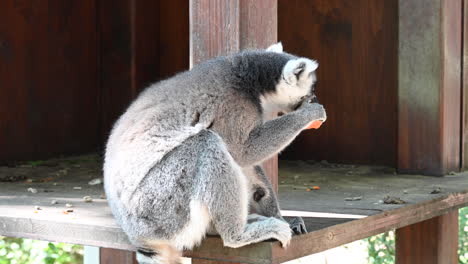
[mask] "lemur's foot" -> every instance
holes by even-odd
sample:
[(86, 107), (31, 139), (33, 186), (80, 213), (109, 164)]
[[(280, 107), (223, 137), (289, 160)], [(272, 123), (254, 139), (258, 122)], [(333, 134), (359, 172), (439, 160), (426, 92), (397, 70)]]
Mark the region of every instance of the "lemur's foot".
[(306, 234), (307, 232), (305, 224), (302, 218), (300, 217), (296, 217), (292, 218), (288, 218), (287, 220), (289, 224), (291, 229), (294, 233), (295, 235)]

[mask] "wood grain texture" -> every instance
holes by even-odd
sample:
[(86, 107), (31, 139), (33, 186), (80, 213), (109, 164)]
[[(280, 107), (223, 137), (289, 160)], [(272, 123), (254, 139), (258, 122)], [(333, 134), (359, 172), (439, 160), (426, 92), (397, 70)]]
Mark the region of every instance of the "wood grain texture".
[(159, 1), (159, 70), (158, 79), (163, 79), (171, 76), (178, 72), (190, 69), (189, 68), (189, 1), (185, 0), (173, 0), (169, 1)]
[(449, 213), (421, 222), (401, 228), (397, 229), (396, 234), (396, 264), (458, 264), (458, 256), (457, 252), (458, 246), (458, 210), (454, 210)]
[(96, 150), (98, 145), (99, 111), (98, 99), (99, 92), (96, 88), (97, 73), (96, 60), (98, 53), (96, 43), (97, 35), (95, 31), (96, 20), (94, 0), (72, 1), (47, 0), (41, 1), (22, 1), (4, 0), (0, 6), (0, 164), (9, 160), (26, 159), (38, 159), (60, 154), (90, 151)]
[(431, 2), (415, 0), (408, 1), (400, 0), (399, 59), (399, 102), (398, 167), (400, 171), (437, 175), (459, 170), (460, 166), (460, 147), (461, 73), (461, 40), (462, 4), (460, 0), (449, 1), (445, 0), (429, 1)]
[(277, 42), (277, 28), (278, 24), (277, 15), (278, 12), (277, 7), (278, 7), (277, 0), (240, 0), (240, 17), (239, 21), (240, 27), (240, 49), (264, 49)]
[(280, 157), (285, 159), (314, 160), (327, 160), (335, 162), (396, 165), (397, 119), (397, 87), (398, 1), (376, 0), (278, 0), (278, 39), (283, 42), (285, 51), (318, 60), (320, 65), (317, 72), (318, 76), (317, 97), (326, 109), (328, 118), (319, 130), (305, 130)]
[(189, 8), (188, 1), (183, 0), (167, 1), (146, 1), (124, 0), (108, 1), (99, 1), (100, 22), (98, 29), (100, 33), (101, 65), (101, 78), (100, 82), (102, 115), (102, 140), (105, 141), (113, 124), (140, 91), (156, 81), (170, 77), (178, 72), (188, 70), (189, 60)]
[(135, 253), (131, 251), (120, 250), (116, 249), (106, 248), (100, 248), (100, 264), (139, 264), (136, 260)]
[(239, 50), (239, 0), (226, 1), (222, 0), (190, 0), (190, 65), (192, 66), (200, 62), (210, 58), (235, 52)]

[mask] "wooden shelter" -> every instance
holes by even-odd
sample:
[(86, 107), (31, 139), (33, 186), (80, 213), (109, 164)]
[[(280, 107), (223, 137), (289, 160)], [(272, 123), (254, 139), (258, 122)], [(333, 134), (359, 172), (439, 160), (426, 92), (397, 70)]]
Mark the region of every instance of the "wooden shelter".
[[(54, 186), (47, 180), (49, 175), (37, 175), (35, 167), (14, 167), (17, 161), (45, 159), (60, 155), (83, 154), (101, 150), (112, 124), (138, 92), (150, 83), (167, 77), (211, 57), (249, 48), (264, 48), (277, 41), (282, 41), (286, 51), (319, 60), (318, 97), (327, 110), (328, 120), (318, 131), (305, 131), (280, 157), (278, 178), (278, 159), (273, 159), (265, 165), (274, 185), (278, 187), (282, 209), (303, 213), (310, 233), (294, 237), (289, 248), (284, 251), (276, 241), (268, 241), (236, 249), (224, 248), (218, 237), (208, 237), (199, 248), (185, 254), (193, 259), (193, 264), (238, 263), (279, 263), (397, 228), (397, 264), (456, 264), (457, 226), (457, 209), (468, 204), (468, 173), (460, 172), (468, 165), (468, 121), (465, 56), (468, 52), (468, 0), (183, 0), (160, 1), (130, 0), (51, 0), (31, 1), (5, 0), (0, 3), (0, 162), (33, 182), (2, 183), (0, 187), (0, 235), (76, 243), (100, 247), (100, 263), (134, 263), (133, 249), (113, 219), (104, 199), (100, 199), (102, 186), (88, 186), (89, 174), (100, 170), (95, 158), (62, 159), (44, 162), (58, 178), (53, 178)], [(74, 214), (63, 214), (59, 207), (50, 204), (51, 199), (72, 200), (77, 204)], [(380, 202), (384, 194), (401, 197), (405, 204), (388, 204)], [(320, 182), (321, 192), (308, 192), (297, 186)], [(85, 194), (96, 198), (92, 204), (79, 203)], [(346, 201), (347, 195), (364, 196), (360, 201)], [(31, 193), (26, 191), (29, 186), (49, 192)], [(31, 204), (43, 207), (40, 212), (31, 211)], [(305, 162), (311, 160), (327, 160), (320, 163)], [(76, 186), (84, 186), (81, 190), (70, 191)], [(436, 185), (440, 192), (431, 194)]]

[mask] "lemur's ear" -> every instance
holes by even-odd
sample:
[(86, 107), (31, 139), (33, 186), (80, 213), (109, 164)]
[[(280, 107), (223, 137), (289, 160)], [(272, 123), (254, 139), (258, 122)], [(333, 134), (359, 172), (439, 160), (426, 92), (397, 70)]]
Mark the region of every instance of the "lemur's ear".
[(272, 45), (266, 49), (267, 52), (271, 52), (282, 53), (283, 51), (283, 47), (281, 42), (279, 42), (277, 43)]
[(318, 67), (318, 61), (312, 60), (305, 58), (301, 58), (288, 61), (284, 67), (283, 72), (283, 77), (286, 82), (291, 85), (296, 83), (302, 78), (308, 78), (311, 72), (314, 72)]

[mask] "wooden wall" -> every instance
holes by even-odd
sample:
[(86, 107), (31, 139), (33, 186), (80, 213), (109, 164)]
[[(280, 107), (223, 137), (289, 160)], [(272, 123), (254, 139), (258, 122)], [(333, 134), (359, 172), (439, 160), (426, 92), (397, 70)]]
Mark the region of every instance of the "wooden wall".
[(21, 159), (40, 159), (59, 154), (86, 152), (99, 149), (107, 136), (111, 125), (140, 90), (151, 82), (188, 68), (188, 0), (168, 1), (106, 0), (39, 0), (32, 1), (20, 0), (5, 0), (0, 2), (0, 163)]
[(319, 60), (317, 93), (319, 100), (327, 109), (328, 121), (318, 130), (305, 131), (299, 137), (280, 157), (287, 159), (312, 159), (339, 162), (396, 165), (397, 145), (397, 110), (398, 98), (397, 73), (398, 23), (398, 1), (388, 0), (278, 0), (278, 39), (283, 42), (286, 51)]
[[(6, 0), (0, 3), (0, 162), (10, 160), (43, 158), (54, 155), (99, 150), (114, 121), (142, 88), (152, 82), (189, 67), (189, 1), (85, 0), (69, 0), (20, 1)], [(279, 157), (287, 159), (325, 159), (331, 161), (396, 165), (397, 123), (397, 91), (398, 1), (376, 0), (278, 0), (278, 39), (283, 42), (286, 51), (317, 59), (321, 65), (318, 71), (318, 98), (326, 107), (329, 119), (319, 130), (305, 132)]]

